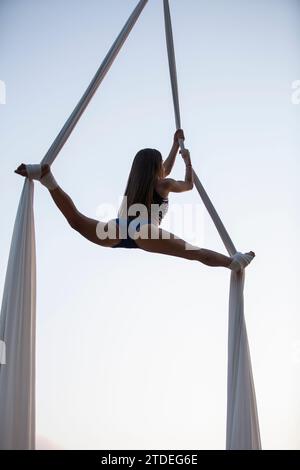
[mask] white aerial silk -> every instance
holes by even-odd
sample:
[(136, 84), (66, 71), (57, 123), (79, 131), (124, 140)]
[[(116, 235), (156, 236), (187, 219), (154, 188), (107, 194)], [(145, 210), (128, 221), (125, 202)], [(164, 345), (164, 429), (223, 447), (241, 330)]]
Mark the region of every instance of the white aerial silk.
[(36, 309), (36, 286), (35, 239), (33, 208), (33, 197), (34, 183), (26, 178), (23, 188), (14, 227), (7, 269), (2, 303), (0, 323), (0, 339), (6, 343), (6, 365), (0, 365), (0, 449), (33, 449), (35, 444), (35, 331)]
[[(6, 346), (6, 364), (0, 364), (0, 449), (35, 449), (35, 328), (36, 314), (35, 245), (33, 203), (33, 181), (25, 180), (14, 227), (5, 282), (0, 320), (0, 341), (4, 341)], [(260, 449), (260, 440), (256, 404), (247, 336), (243, 312), (243, 294), (244, 273), (231, 273), (229, 314), (228, 384), (227, 449)], [(41, 163), (52, 164), (108, 71), (148, 0), (141, 0), (136, 7), (109, 51), (86, 91), (43, 159)], [(180, 128), (180, 117), (176, 73), (175, 58), (168, 1), (164, 0), (166, 33), (176, 124)], [(236, 251), (230, 238), (196, 174), (194, 174), (196, 187), (216, 226), (229, 253), (233, 255)]]
[[(33, 204), (33, 182), (26, 179), (20, 201), (15, 223), (8, 264), (4, 289), (0, 320), (0, 340), (5, 342), (6, 348), (6, 364), (0, 364), (0, 449), (35, 449), (35, 329), (36, 309), (35, 250)], [(83, 96), (49, 149), (41, 163), (52, 164), (61, 149), (105, 76), (137, 20), (148, 0), (140, 0), (110, 49)]]
[[(226, 449), (260, 449), (261, 445), (257, 410), (249, 347), (244, 316), (244, 301), (243, 297), (244, 281), (244, 270), (238, 273), (231, 271), (229, 307), (228, 354), (227, 415)], [(181, 125), (177, 79), (175, 56), (170, 13), (168, 0), (164, 0), (164, 12), (166, 37), (171, 84), (174, 108), (176, 127), (180, 129)], [(198, 177), (194, 170), (194, 182), (199, 194), (215, 225), (228, 252), (232, 257), (237, 251), (230, 237)], [(184, 149), (184, 144), (180, 141), (180, 146)]]

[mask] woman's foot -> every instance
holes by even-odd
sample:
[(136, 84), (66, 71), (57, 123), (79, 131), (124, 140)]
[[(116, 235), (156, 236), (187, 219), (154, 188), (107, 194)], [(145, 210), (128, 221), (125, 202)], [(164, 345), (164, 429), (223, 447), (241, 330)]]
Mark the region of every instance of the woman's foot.
[(245, 254), (238, 252), (233, 256), (231, 257), (231, 261), (228, 267), (232, 270), (236, 272), (240, 271), (240, 270), (245, 268), (254, 258), (255, 257), (255, 253), (253, 251), (249, 251), (251, 252), (243, 253)]
[(44, 165), (36, 164), (30, 164), (26, 165), (22, 163), (15, 171), (15, 173), (33, 180), (37, 180), (48, 189), (51, 191), (55, 190), (58, 186), (58, 184), (54, 177), (48, 164), (42, 164)]
[(15, 173), (20, 175), (24, 177), (29, 177), (27, 178), (39, 180), (43, 177), (50, 171), (50, 167), (48, 164), (38, 165), (25, 165), (23, 162), (15, 171)]

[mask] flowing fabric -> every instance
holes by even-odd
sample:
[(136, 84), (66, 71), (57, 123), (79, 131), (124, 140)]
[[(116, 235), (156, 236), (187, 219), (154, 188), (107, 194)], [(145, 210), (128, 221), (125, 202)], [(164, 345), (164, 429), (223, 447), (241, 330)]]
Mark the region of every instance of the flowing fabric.
[[(261, 449), (259, 426), (250, 354), (244, 315), (244, 301), (243, 297), (244, 283), (244, 271), (237, 273), (231, 271), (229, 307), (228, 342), (228, 366), (227, 389), (227, 416), (226, 449)], [(181, 129), (181, 124), (177, 78), (175, 55), (170, 12), (168, 0), (164, 0), (164, 8), (165, 28), (168, 58), (176, 127)], [(194, 181), (198, 192), (215, 225), (220, 236), (230, 256), (237, 252), (231, 239), (209, 197), (194, 170)], [(180, 147), (184, 150), (184, 144), (181, 140)]]
[[(36, 273), (33, 204), (33, 182), (26, 179), (24, 185), (15, 222), (9, 257), (2, 302), (0, 321), (0, 340), (4, 342), (6, 347), (6, 364), (0, 364), (0, 449), (35, 449), (35, 332), (36, 310)], [(148, 0), (140, 0), (113, 44), (84, 94), (41, 162), (52, 164), (65, 143), (122, 47)]]
[[(6, 275), (0, 319), (0, 341), (5, 343), (6, 361), (0, 362), (0, 449), (35, 449), (35, 333), (36, 311), (36, 279), (35, 238), (33, 204), (33, 181), (25, 180), (15, 222)], [(236, 274), (232, 272), (231, 277), (229, 311), (227, 429), (227, 449), (260, 449), (259, 429), (251, 364), (244, 314), (243, 298), (244, 272)], [(86, 91), (46, 154), (41, 163), (53, 163), (109, 69), (146, 4), (148, 0), (141, 0), (136, 7), (109, 51)], [(175, 57), (168, 0), (164, 0), (166, 34), (176, 127), (181, 128)], [(221, 220), (195, 172), (194, 173), (195, 185), (230, 255), (234, 254), (236, 250)], [(183, 141), (180, 147), (184, 148)]]
[(25, 180), (18, 209), (13, 232), (4, 289), (0, 322), (0, 338), (6, 343), (6, 365), (0, 365), (0, 437), (1, 449), (34, 449), (35, 435), (35, 343), (36, 287), (35, 237), (33, 207), (33, 181)]

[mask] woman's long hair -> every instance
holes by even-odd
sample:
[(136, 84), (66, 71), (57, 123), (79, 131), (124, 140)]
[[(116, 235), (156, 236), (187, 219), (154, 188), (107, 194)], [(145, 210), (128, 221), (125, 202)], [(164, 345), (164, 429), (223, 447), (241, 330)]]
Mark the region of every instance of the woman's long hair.
[(163, 162), (161, 153), (155, 149), (146, 148), (139, 151), (136, 155), (133, 161), (127, 184), (124, 196), (127, 196), (127, 208), (137, 203), (142, 204), (147, 207), (148, 213), (150, 213), (153, 196), (155, 181), (162, 174)]

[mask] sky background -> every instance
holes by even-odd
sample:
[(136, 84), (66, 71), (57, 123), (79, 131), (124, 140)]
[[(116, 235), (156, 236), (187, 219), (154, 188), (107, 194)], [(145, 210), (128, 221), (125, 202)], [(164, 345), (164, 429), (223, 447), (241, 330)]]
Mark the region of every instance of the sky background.
[[(69, 228), (43, 186), (35, 185), (38, 290), (37, 299), (37, 439), (38, 448), (89, 449), (212, 449), (225, 447), (228, 300), (229, 272), (221, 268), (210, 268), (194, 262), (132, 250), (108, 250), (89, 243)], [(292, 102), (293, 82), (300, 79), (300, 0), (171, 0), (171, 5), (183, 126), (195, 168), (240, 252), (252, 249), (258, 255), (246, 273), (245, 310), (257, 398), (263, 449), (300, 449), (300, 393), (299, 208), (300, 105)], [(39, 163), (66, 120), (137, 2), (133, 0), (0, 0), (0, 79), (6, 83), (6, 104), (0, 105), (1, 211), (0, 251), (0, 286), (2, 291), (14, 219), (23, 182), (13, 172), (20, 162)], [(94, 218), (103, 217), (103, 203), (117, 208), (135, 152), (144, 147), (156, 147), (166, 156), (173, 139), (174, 121), (164, 34), (162, 0), (149, 0), (138, 22), (83, 117), (53, 165), (53, 173), (81, 211)], [(194, 218), (172, 217), (172, 210), (163, 225), (196, 244), (226, 253), (222, 244), (195, 191), (170, 197), (175, 208), (193, 205)], [(182, 178), (185, 169), (179, 156), (172, 176)]]

